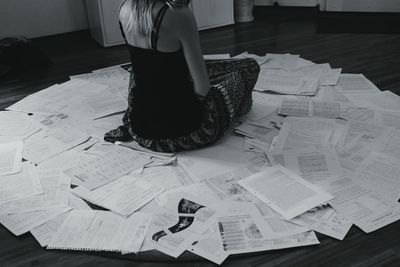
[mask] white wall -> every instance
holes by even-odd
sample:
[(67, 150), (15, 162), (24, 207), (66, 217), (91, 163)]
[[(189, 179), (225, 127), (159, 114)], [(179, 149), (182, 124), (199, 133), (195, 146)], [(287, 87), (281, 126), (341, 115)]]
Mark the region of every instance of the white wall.
[(326, 0), (326, 11), (344, 11), (365, 12), (400, 12), (400, 0)]
[(29, 38), (80, 30), (88, 28), (86, 8), (83, 0), (0, 0), (0, 38), (15, 36), (25, 36)]

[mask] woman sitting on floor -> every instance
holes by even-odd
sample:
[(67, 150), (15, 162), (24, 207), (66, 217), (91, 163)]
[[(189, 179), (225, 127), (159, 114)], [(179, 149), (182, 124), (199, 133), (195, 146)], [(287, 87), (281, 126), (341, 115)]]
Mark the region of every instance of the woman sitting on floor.
[(142, 146), (159, 152), (175, 152), (201, 148), (212, 144), (222, 137), (231, 124), (233, 119), (248, 112), (252, 105), (252, 91), (259, 74), (259, 67), (256, 61), (252, 59), (236, 59), (204, 61), (201, 50), (196, 22), (192, 12), (187, 6), (189, 1), (155, 0), (128, 0), (121, 6), (120, 15), (121, 28), (128, 46), (133, 67), (130, 80), (128, 106), (123, 121), (123, 125), (105, 134), (104, 140), (111, 142), (120, 141), (136, 141)]

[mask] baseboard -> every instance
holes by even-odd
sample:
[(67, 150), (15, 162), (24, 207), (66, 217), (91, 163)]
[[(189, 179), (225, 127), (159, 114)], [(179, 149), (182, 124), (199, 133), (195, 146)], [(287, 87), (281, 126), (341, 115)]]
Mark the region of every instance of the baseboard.
[(396, 34), (400, 33), (400, 13), (376, 12), (319, 12), (317, 32), (322, 33), (387, 33)]

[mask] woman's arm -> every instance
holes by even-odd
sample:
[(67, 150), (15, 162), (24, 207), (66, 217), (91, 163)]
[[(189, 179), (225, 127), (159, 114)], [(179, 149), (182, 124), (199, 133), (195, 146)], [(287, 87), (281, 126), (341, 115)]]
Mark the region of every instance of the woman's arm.
[(185, 7), (172, 9), (168, 19), (169, 21), (170, 31), (174, 33), (182, 46), (188, 67), (193, 80), (195, 93), (202, 96), (206, 96), (209, 91), (210, 87), (209, 79), (201, 49), (198, 31), (194, 16), (191, 10)]

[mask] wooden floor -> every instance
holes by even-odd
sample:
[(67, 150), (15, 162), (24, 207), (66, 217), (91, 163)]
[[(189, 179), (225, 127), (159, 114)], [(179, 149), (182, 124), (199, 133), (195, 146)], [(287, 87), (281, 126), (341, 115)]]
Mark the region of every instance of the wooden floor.
[[(380, 34), (316, 34), (317, 23), (312, 19), (293, 19), (285, 17), (274, 18), (267, 16), (263, 18), (258, 16), (254, 22), (225, 27), (201, 32), (201, 42), (204, 53), (229, 53), (233, 55), (246, 51), (262, 55), (266, 53), (284, 53), (299, 54), (304, 58), (319, 63), (329, 62), (333, 68), (342, 67), (344, 73), (362, 73), (382, 90), (388, 90), (400, 94), (400, 35)], [(223, 266), (371, 266), (400, 266), (400, 222), (396, 222), (382, 229), (367, 235), (354, 226), (345, 240), (341, 242), (318, 234), (321, 244), (316, 246), (250, 254), (238, 257), (230, 257)], [(0, 111), (29, 94), (54, 84), (66, 81), (69, 75), (84, 73), (96, 69), (129, 61), (126, 47), (120, 46), (104, 49), (91, 40), (88, 31), (74, 33), (36, 39), (34, 41), (53, 61), (53, 66), (18, 73), (0, 79)], [(174, 266), (213, 266), (208, 261), (194, 260), (186, 255), (179, 260), (155, 256), (150, 259), (148, 254), (137, 257), (128, 256), (124, 257), (117, 254), (61, 251), (48, 251), (41, 248), (31, 235), (27, 234), (20, 237), (15, 237), (0, 225), (0, 266)]]

